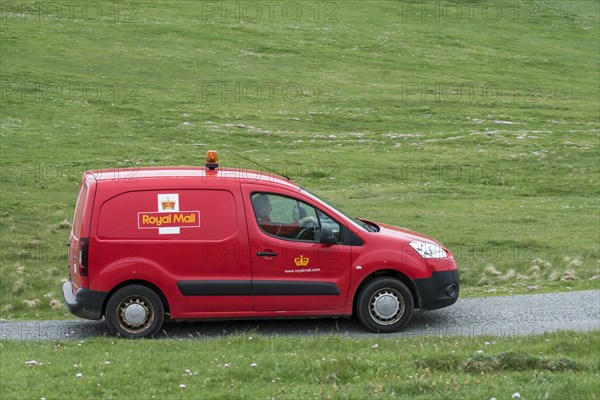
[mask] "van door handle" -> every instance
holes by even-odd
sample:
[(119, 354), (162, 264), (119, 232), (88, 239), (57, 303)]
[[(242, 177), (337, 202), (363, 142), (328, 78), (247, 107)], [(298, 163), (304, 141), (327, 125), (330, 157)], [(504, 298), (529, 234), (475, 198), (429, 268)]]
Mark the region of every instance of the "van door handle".
[(278, 255), (278, 253), (266, 251), (262, 251), (264, 252), (257, 252), (256, 255), (262, 257), (273, 257)]

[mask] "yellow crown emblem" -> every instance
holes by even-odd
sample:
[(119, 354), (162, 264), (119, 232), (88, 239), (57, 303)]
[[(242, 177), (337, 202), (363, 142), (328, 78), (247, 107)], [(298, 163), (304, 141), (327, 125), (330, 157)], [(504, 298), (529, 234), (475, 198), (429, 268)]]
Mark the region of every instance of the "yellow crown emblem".
[(163, 210), (174, 210), (175, 208), (175, 201), (169, 200), (168, 196), (166, 200), (161, 202), (161, 203)]
[(309, 258), (303, 257), (303, 255), (300, 255), (300, 256), (294, 259), (295, 265), (298, 267), (303, 267), (307, 266), (309, 262)]

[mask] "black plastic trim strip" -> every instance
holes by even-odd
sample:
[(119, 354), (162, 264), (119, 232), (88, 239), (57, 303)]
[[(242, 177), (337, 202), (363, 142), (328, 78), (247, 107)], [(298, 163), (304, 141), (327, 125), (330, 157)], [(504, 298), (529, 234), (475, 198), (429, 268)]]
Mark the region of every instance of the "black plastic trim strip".
[(328, 282), (285, 281), (253, 281), (252, 285), (254, 294), (256, 296), (291, 296), (314, 295), (339, 295), (340, 293), (339, 288), (334, 283)]
[(228, 281), (190, 280), (188, 281), (178, 281), (177, 285), (182, 295), (187, 296), (291, 296), (340, 295), (339, 288), (334, 283), (328, 282), (284, 281), (258, 281), (230, 280)]
[(226, 281), (218, 280), (214, 281), (204, 280), (191, 280), (187, 281), (178, 281), (177, 285), (181, 293), (185, 296), (248, 296), (252, 295), (251, 281), (239, 280), (230, 280)]

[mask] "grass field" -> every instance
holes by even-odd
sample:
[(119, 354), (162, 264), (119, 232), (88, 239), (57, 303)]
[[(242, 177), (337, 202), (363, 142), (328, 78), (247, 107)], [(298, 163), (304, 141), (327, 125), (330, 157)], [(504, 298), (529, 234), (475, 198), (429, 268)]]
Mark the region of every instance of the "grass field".
[[(161, 165), (199, 165), (207, 149), (219, 150), (222, 166), (262, 169), (248, 159), (285, 174), (353, 215), (407, 227), (437, 238), (454, 252), (461, 271), (462, 297), (599, 288), (600, 265), (599, 2), (598, 1), (390, 1), (208, 2), (204, 1), (68, 2), (0, 2), (0, 137), (1, 141), (0, 214), (0, 317), (6, 319), (70, 319), (62, 303), (61, 283), (67, 276), (65, 241), (69, 233), (79, 180), (84, 170)], [(386, 398), (510, 398), (517, 392), (525, 399), (599, 398), (598, 333), (565, 333), (524, 338), (436, 338), (363, 340), (338, 338), (252, 338), (250, 334), (205, 341), (125, 341), (102, 338), (81, 342), (0, 342), (0, 398)]]
[(454, 251), (460, 267), (464, 296), (599, 288), (599, 111), (598, 2), (588, 1), (500, 2), (459, 1), (452, 4), (436, 2), (283, 2), (277, 6), (252, 2), (180, 2), (86, 2), (66, 7), (52, 2), (2, 2), (0, 50), (2, 175), (1, 207), (1, 317), (6, 318), (59, 318), (65, 315), (59, 286), (67, 273), (65, 248), (81, 173), (88, 169), (153, 165), (198, 165), (208, 148), (220, 150), (222, 165), (262, 169), (246, 158), (290, 176), (353, 215), (411, 228), (437, 238)]
[(2, 399), (41, 398), (168, 398), (327, 399), (331, 398), (372, 399), (512, 399), (517, 392), (522, 399), (598, 399), (599, 358), (588, 349), (600, 346), (600, 333), (582, 334), (568, 332), (527, 338), (430, 338), (363, 340), (336, 337), (272, 338), (242, 334), (216, 340), (196, 341), (128, 341), (103, 338), (77, 342), (0, 342), (0, 372), (3, 377), (1, 391)]

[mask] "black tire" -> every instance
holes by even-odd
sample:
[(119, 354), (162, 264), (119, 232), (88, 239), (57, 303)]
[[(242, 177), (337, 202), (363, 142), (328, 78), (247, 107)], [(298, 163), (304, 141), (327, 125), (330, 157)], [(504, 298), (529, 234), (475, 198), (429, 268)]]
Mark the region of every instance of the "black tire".
[(154, 336), (160, 329), (163, 323), (164, 317), (164, 307), (162, 302), (158, 295), (152, 290), (147, 287), (139, 285), (130, 285), (122, 288), (115, 292), (110, 298), (106, 307), (105, 317), (109, 331), (112, 335), (128, 338), (141, 338)]
[(402, 329), (410, 320), (412, 316), (414, 308), (414, 299), (409, 289), (400, 281), (394, 278), (386, 277), (381, 277), (368, 282), (360, 292), (357, 298), (356, 310), (359, 321), (367, 328), (372, 331), (378, 333), (387, 333), (396, 332)]

